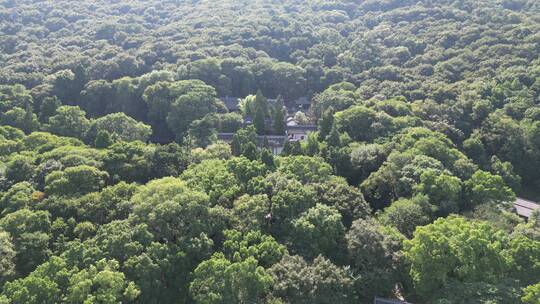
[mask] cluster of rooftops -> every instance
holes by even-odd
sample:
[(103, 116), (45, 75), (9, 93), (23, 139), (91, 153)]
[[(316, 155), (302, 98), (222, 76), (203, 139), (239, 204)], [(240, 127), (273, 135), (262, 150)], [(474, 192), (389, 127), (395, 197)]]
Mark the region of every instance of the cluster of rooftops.
[[(308, 113), (311, 107), (311, 103), (309, 97), (300, 97), (298, 99), (284, 103), (288, 113), (286, 125), (286, 134), (282, 135), (272, 135), (258, 136), (259, 147), (263, 145), (266, 140), (271, 147), (273, 154), (280, 154), (284, 146), (286, 141), (304, 141), (310, 133), (317, 130), (316, 124), (300, 124), (294, 117), (297, 112)], [(517, 198), (513, 205), (515, 212), (521, 217), (528, 219), (536, 209), (540, 209), (540, 204), (521, 198)], [(219, 98), (224, 102), (229, 112), (240, 112), (239, 105), (241, 98), (228, 96)], [(235, 133), (219, 133), (218, 138), (226, 142), (231, 142)], [(277, 103), (277, 99), (268, 99), (268, 103), (273, 104)], [(379, 303), (387, 303), (388, 300), (378, 299)]]
[[(314, 124), (306, 124), (296, 121), (295, 116), (296, 113), (301, 112), (307, 114), (309, 111), (312, 103), (308, 97), (302, 97), (291, 101), (285, 101), (284, 104), (287, 110), (286, 133), (282, 135), (266, 135), (258, 137), (259, 145), (262, 146), (266, 139), (273, 153), (277, 155), (281, 153), (286, 142), (289, 141), (293, 142), (306, 140), (309, 134), (317, 130), (317, 126)], [(225, 96), (220, 98), (230, 112), (239, 112), (240, 110), (239, 105), (241, 98)], [(218, 139), (227, 142), (231, 142), (234, 135), (233, 133), (218, 133)], [(277, 99), (267, 99), (269, 104), (277, 104)], [(250, 124), (251, 120), (246, 120), (245, 123)]]
[[(300, 124), (294, 117), (297, 112), (302, 112), (307, 114), (310, 109), (311, 105), (310, 99), (305, 96), (291, 102), (284, 102), (287, 111), (286, 134), (282, 135), (272, 135), (258, 136), (258, 145), (263, 146), (265, 141), (269, 144), (274, 154), (280, 154), (286, 141), (300, 141), (305, 140), (310, 133), (317, 130), (317, 126), (313, 124)], [(525, 219), (529, 218), (535, 210), (540, 209), (540, 204), (521, 198), (517, 198), (513, 205), (514, 211), (521, 217)], [(224, 103), (230, 112), (240, 112), (239, 103), (241, 99), (237, 97), (222, 97), (221, 99)], [(398, 299), (387, 299), (375, 297), (374, 304), (411, 304)], [(218, 138), (226, 142), (232, 142), (234, 133), (219, 133)], [(277, 103), (277, 99), (268, 99), (269, 104), (273, 104)]]

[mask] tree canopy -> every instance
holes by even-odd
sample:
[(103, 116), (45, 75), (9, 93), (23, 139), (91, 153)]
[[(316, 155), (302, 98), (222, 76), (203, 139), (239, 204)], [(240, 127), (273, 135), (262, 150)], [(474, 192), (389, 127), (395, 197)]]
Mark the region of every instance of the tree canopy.
[(540, 202), (540, 2), (536, 0), (384, 0), (176, 1), (152, 0), (114, 1), (70, 1), (0, 0), (0, 303), (181, 303), (220, 304), (371, 303), (375, 297), (399, 299), (412, 303), (481, 303), (485, 304), (540, 303), (540, 209), (527, 217), (517, 216), (513, 203), (518, 197)]

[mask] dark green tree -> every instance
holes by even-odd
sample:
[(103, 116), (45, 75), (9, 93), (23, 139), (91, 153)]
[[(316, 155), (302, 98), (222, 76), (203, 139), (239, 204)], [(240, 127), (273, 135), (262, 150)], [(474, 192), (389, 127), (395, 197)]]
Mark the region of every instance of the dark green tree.
[(272, 109), (272, 119), (273, 133), (277, 135), (284, 135), (286, 130), (285, 131), (286, 125), (286, 119), (287, 111), (284, 104), (283, 99), (280, 95), (277, 99), (277, 100)]
[(266, 121), (268, 114), (268, 103), (267, 98), (263, 96), (261, 91), (259, 90), (255, 98), (255, 111), (253, 119), (253, 124), (257, 130), (257, 134), (262, 135), (266, 135)]

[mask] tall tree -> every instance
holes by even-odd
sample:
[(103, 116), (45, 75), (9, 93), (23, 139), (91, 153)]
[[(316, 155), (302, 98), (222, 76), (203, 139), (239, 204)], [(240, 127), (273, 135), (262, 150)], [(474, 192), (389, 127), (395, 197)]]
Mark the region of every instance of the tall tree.
[(268, 103), (266, 97), (265, 98), (260, 90), (257, 93), (255, 100), (255, 111), (253, 119), (253, 123), (257, 131), (257, 134), (262, 135), (266, 135), (266, 121), (268, 113)]
[(286, 111), (287, 111), (284, 104), (282, 96), (278, 96), (277, 100), (274, 106), (273, 105), (272, 113), (273, 133), (277, 135), (284, 135), (285, 133), (286, 121)]

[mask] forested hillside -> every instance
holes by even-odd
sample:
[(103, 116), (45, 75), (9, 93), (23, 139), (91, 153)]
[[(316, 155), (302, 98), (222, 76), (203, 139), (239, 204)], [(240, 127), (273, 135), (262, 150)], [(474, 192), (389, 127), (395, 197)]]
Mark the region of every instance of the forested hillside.
[[(540, 202), (540, 1), (536, 0), (188, 0), (94, 0), (80, 1), (0, 0), (0, 304), (39, 303), (100, 303), (303, 304), (372, 303), (376, 296), (416, 303), (457, 304), (540, 303), (540, 210), (521, 218), (512, 207), (517, 196)], [(302, 132), (299, 140), (288, 131)]]

